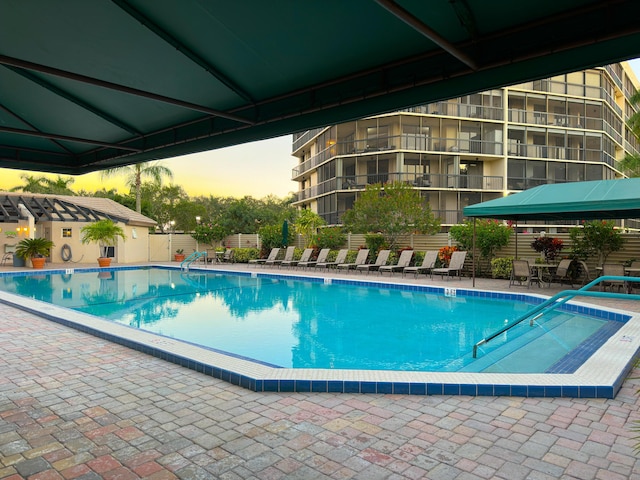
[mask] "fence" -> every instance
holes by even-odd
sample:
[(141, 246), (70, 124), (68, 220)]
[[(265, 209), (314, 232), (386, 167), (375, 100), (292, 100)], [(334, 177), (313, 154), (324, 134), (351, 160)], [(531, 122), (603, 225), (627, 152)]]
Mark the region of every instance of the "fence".
[[(227, 246), (233, 248), (259, 248), (259, 236), (255, 234), (239, 234), (228, 236), (218, 245), (198, 245), (194, 239), (188, 234), (177, 234), (150, 234), (149, 261), (169, 261), (173, 259), (173, 255), (177, 249), (182, 249), (188, 254), (198, 249), (202, 250), (222, 246)], [(399, 237), (398, 246), (411, 246), (415, 251), (437, 250), (445, 246), (457, 244), (447, 233), (441, 233), (434, 235), (410, 235)], [(640, 234), (634, 233), (624, 233), (625, 242), (622, 250), (611, 253), (607, 260), (611, 263), (619, 263), (636, 259), (640, 260)], [(524, 233), (519, 233), (517, 237), (519, 257), (536, 257), (541, 255), (530, 247), (532, 242), (538, 234)], [(366, 243), (364, 234), (348, 234), (344, 247), (354, 251)], [(497, 252), (497, 257), (514, 257), (516, 248), (515, 236), (512, 235), (508, 245)], [(570, 254), (572, 246), (568, 233), (563, 234), (548, 234), (563, 240), (564, 248), (560, 253), (564, 255)], [(597, 258), (593, 257), (587, 260), (587, 264), (591, 272), (595, 272)], [(295, 247), (301, 248), (305, 246), (303, 236), (297, 235), (294, 242)]]

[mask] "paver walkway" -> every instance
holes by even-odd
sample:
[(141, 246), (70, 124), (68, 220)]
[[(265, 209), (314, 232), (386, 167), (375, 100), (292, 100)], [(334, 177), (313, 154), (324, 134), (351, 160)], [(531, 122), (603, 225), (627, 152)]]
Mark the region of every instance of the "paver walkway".
[[(0, 479), (183, 479), (432, 479), (455, 480), (480, 479), (640, 479), (639, 455), (634, 454), (633, 422), (640, 419), (639, 407), (640, 369), (634, 371), (614, 400), (490, 397), (255, 393), (39, 318), (0, 303)], [(466, 281), (454, 285), (470, 287)]]

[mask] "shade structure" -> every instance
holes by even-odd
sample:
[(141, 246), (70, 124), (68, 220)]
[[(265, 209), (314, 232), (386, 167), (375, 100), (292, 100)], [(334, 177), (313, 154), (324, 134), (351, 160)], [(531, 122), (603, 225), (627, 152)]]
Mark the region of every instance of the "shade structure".
[[(547, 184), (505, 197), (469, 206), (463, 209), (463, 215), (474, 219), (473, 242), (473, 283), (475, 287), (475, 218), (487, 218), (520, 221), (533, 220), (584, 220), (640, 218), (640, 178), (623, 179), (553, 184)], [(517, 232), (516, 228), (516, 258), (518, 251)]]
[(640, 218), (640, 178), (623, 179), (552, 184), (547, 184), (505, 197), (465, 207), (462, 212), (465, 217), (491, 218), (517, 221), (524, 220), (578, 220)]
[(176, 0), (3, 0), (0, 4), (0, 167), (74, 174), (208, 150), (319, 127), (581, 69), (608, 64), (640, 56), (640, 3), (636, 0), (463, 0), (438, 1), (374, 0), (236, 1)]

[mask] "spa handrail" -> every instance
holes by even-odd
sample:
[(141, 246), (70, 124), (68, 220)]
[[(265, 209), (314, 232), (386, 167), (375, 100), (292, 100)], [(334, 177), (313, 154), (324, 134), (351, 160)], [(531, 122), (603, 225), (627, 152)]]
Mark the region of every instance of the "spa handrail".
[(194, 251), (193, 253), (189, 255), (186, 259), (182, 261), (180, 265), (181, 269), (188, 270), (190, 265), (199, 259), (204, 257), (205, 262), (206, 262), (207, 252), (205, 251)]
[(635, 282), (640, 283), (640, 277), (618, 276), (600, 276), (578, 290), (565, 290), (556, 294), (510, 323), (499, 330), (476, 343), (473, 348), (473, 358), (477, 358), (477, 351), (480, 346), (487, 343), (528, 318), (533, 317), (530, 324), (533, 325), (533, 321), (546, 313), (546, 311), (554, 309), (562, 305), (577, 296), (611, 298), (617, 298), (633, 300), (640, 300), (640, 295), (597, 291), (590, 292), (589, 289), (604, 281), (614, 281)]

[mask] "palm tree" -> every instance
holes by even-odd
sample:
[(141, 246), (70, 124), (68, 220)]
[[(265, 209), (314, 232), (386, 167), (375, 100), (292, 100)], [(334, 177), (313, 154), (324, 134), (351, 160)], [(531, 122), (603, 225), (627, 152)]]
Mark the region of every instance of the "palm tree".
[(44, 181), (46, 192), (47, 193), (62, 195), (75, 195), (75, 193), (71, 190), (70, 186), (74, 181), (73, 177), (69, 177), (63, 178), (62, 176), (58, 175), (55, 180), (49, 178), (45, 178)]
[(143, 162), (132, 165), (129, 165), (107, 169), (102, 172), (103, 178), (115, 175), (126, 175), (126, 184), (135, 192), (136, 200), (136, 211), (141, 214), (141, 189), (143, 177), (149, 178), (156, 183), (161, 184), (163, 175), (173, 180), (173, 172), (168, 168), (159, 164), (158, 162)]
[(24, 180), (25, 184), (21, 186), (15, 186), (10, 189), (11, 192), (15, 192), (19, 191), (27, 193), (45, 193), (46, 189), (43, 183), (44, 183), (46, 179), (44, 176), (36, 177), (32, 175), (25, 174), (21, 174), (20, 177)]
[[(630, 177), (640, 177), (640, 155), (632, 154), (628, 154), (619, 162), (619, 169), (621, 170)], [(627, 124), (634, 136), (640, 141), (640, 110), (629, 117)], [(630, 103), (638, 109), (640, 106), (640, 92), (636, 92), (630, 99)]]

